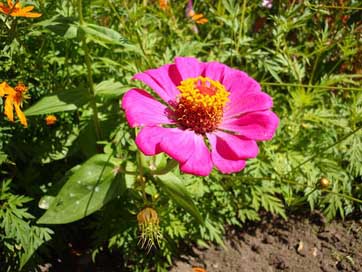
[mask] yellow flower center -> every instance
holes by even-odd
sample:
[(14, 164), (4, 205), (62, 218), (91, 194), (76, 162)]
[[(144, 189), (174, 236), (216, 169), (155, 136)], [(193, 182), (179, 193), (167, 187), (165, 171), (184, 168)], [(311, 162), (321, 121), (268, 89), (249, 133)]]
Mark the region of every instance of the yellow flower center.
[(203, 134), (214, 131), (222, 120), (224, 107), (228, 101), (229, 92), (225, 88), (220, 82), (212, 80), (210, 78), (199, 76), (199, 77), (183, 80), (178, 88), (180, 91), (180, 95), (176, 104), (174, 114), (174, 118), (179, 125), (186, 129), (191, 129), (198, 133)]

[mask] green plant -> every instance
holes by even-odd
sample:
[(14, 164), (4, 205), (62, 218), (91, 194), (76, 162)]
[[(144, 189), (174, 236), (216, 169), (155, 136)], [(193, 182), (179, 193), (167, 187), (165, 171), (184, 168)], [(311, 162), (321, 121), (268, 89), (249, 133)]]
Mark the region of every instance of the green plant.
[[(61, 224), (66, 230), (69, 222), (84, 220), (93, 234), (94, 261), (102, 250), (119, 250), (124, 256), (122, 265), (133, 271), (166, 270), (181, 246), (193, 242), (205, 247), (210, 242), (222, 243), (225, 224), (239, 226), (249, 220), (259, 220), (262, 210), (285, 217), (292, 211), (300, 209), (321, 209), (329, 221), (361, 210), (362, 143), (361, 42), (360, 3), (348, 0), (342, 8), (336, 0), (327, 6), (321, 1), (275, 1), (271, 9), (263, 8), (258, 2), (229, 0), (207, 1), (194, 1), (195, 12), (202, 12), (209, 21), (195, 29), (196, 23), (184, 15), (186, 1), (170, 1), (170, 7), (165, 10), (159, 8), (156, 1), (125, 1), (100, 0), (96, 1), (40, 1), (35, 9), (44, 15), (38, 19), (16, 18), (0, 13), (0, 80), (15, 84), (22, 82), (29, 87), (30, 99), (23, 105), (29, 124), (28, 130), (0, 116), (0, 172), (2, 189), (0, 215), (2, 224), (0, 228), (1, 265), (9, 271), (22, 267), (41, 244), (58, 235), (42, 225)], [(282, 121), (272, 142), (259, 143), (260, 152), (257, 158), (248, 161), (246, 168), (238, 174), (223, 175), (215, 171), (203, 178), (182, 174), (164, 154), (149, 158), (138, 151), (134, 141), (137, 131), (129, 128), (119, 104), (125, 91), (142, 84), (131, 80), (135, 73), (173, 62), (174, 56), (192, 56), (205, 61), (218, 61), (247, 72), (261, 83), (262, 89), (274, 98), (274, 110)], [(154, 209), (159, 217), (159, 238), (149, 253), (139, 245), (140, 231), (136, 215), (146, 207)], [(44, 119), (48, 114), (56, 114), (58, 121), (54, 126), (47, 126)], [(320, 186), (320, 178), (329, 180), (329, 186)], [(4, 101), (0, 98), (0, 111), (4, 112)], [(38, 208), (30, 199), (41, 201)]]

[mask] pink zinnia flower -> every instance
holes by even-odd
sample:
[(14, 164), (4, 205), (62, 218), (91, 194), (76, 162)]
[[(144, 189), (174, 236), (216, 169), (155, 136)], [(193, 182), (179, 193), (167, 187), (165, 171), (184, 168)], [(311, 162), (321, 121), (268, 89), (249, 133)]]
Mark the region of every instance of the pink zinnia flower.
[(145, 155), (153, 155), (164, 152), (174, 159), (179, 162), (181, 171), (192, 174), (203, 176), (207, 176), (214, 166), (223, 173), (230, 173), (239, 171), (244, 168), (246, 159), (256, 157), (258, 153), (257, 141), (271, 140), (279, 123), (278, 117), (270, 110), (273, 104), (271, 97), (262, 91), (259, 84), (245, 73), (217, 62), (209, 62), (203, 63), (192, 57), (177, 57), (174, 64), (167, 64), (156, 69), (152, 69), (136, 74), (133, 78), (141, 81), (147, 85), (161, 98), (160, 102), (143, 89), (131, 89), (123, 97), (122, 106), (125, 111), (127, 119), (131, 127), (142, 127), (136, 138), (136, 144)]

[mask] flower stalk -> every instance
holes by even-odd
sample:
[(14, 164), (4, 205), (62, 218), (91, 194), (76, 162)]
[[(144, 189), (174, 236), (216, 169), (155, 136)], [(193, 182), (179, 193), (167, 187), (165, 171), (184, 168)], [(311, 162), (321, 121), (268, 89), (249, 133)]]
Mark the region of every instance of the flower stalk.
[[(95, 92), (93, 78), (92, 65), (90, 52), (86, 41), (86, 37), (84, 35), (82, 38), (82, 45), (84, 52), (85, 56), (84, 56), (87, 69), (87, 79), (89, 87), (88, 89), (90, 96), (90, 104), (93, 111), (93, 120), (95, 128), (96, 136), (97, 141), (98, 141), (102, 139), (102, 135), (99, 118), (98, 117), (98, 111), (95, 98)], [(80, 26), (84, 25), (85, 23), (82, 10), (82, 0), (78, 0), (78, 6), (79, 20)]]

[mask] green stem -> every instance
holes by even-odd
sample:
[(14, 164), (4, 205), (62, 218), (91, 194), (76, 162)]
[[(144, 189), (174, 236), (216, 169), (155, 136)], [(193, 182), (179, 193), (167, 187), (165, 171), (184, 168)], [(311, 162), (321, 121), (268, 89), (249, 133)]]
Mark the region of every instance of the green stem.
[[(241, 15), (240, 27), (239, 34), (240, 32), (239, 38), (243, 36), (244, 34), (244, 26), (245, 14), (246, 10), (247, 0), (243, 0), (242, 12)], [(239, 42), (238, 43), (239, 45)]]
[(308, 7), (319, 9), (322, 8), (330, 9), (334, 9), (351, 10), (362, 10), (362, 7), (358, 7), (342, 6), (325, 5), (324, 5), (304, 4)]
[[(304, 196), (307, 196), (319, 188), (315, 187), (317, 186), (314, 186), (302, 184), (299, 183), (291, 180), (283, 179), (277, 179), (269, 177), (258, 177), (244, 176), (243, 179), (261, 180), (280, 181), (287, 184), (290, 184), (298, 186), (303, 186), (303, 188), (312, 188), (313, 190)], [(362, 203), (362, 200), (342, 193), (335, 192), (331, 190), (327, 189), (320, 189), (321, 191), (331, 193), (359, 203)]]
[(328, 189), (322, 189), (322, 191), (337, 195), (350, 200), (355, 202), (362, 203), (362, 200), (348, 195), (336, 192), (333, 191)]
[(313, 83), (316, 70), (317, 67), (320, 59), (320, 54), (318, 54), (316, 59), (314, 63), (311, 75), (309, 82), (309, 85), (312, 86), (312, 82)]
[(362, 88), (353, 87), (349, 87), (331, 86), (315, 85), (303, 84), (291, 83), (287, 83), (281, 82), (283, 83), (267, 82), (262, 82), (259, 84), (266, 86), (277, 86), (296, 87), (301, 87), (310, 88), (321, 89), (340, 90), (341, 90), (362, 91)]
[(239, 33), (240, 34), (236, 37), (236, 49), (235, 47), (237, 54), (239, 51), (240, 44), (240, 40), (244, 35), (244, 24), (246, 8), (247, 0), (243, 0), (242, 11), (240, 20)]
[[(144, 176), (144, 169), (143, 167), (144, 163), (143, 159), (143, 155), (140, 150), (137, 150), (136, 158), (137, 166), (137, 170), (138, 174), (136, 178), (138, 181), (141, 188), (142, 197), (145, 205), (146, 202), (147, 204), (147, 197), (145, 189), (146, 189), (146, 182)], [(136, 135), (138, 134), (138, 130), (137, 128), (135, 129)]]
[(305, 164), (309, 162), (321, 154), (328, 150), (337, 145), (351, 136), (359, 131), (362, 127), (360, 127), (354, 130), (350, 133), (343, 137), (339, 140), (325, 148), (324, 149), (317, 152), (312, 156), (305, 160), (301, 163), (295, 167), (294, 167), (287, 173), (283, 176), (287, 176), (294, 172), (294, 171), (298, 169)]
[[(97, 141), (101, 140), (102, 138), (100, 123), (98, 116), (98, 111), (96, 103), (95, 94), (94, 84), (93, 80), (92, 65), (90, 53), (86, 40), (86, 36), (82, 36), (82, 45), (85, 55), (85, 59), (87, 70), (87, 78), (89, 87), (88, 89), (90, 96), (90, 104), (92, 108), (93, 112), (93, 120), (95, 128)], [(79, 20), (81, 26), (85, 24), (82, 11), (82, 0), (78, 0), (78, 4)]]
[(143, 159), (143, 154), (138, 150), (136, 155), (137, 165), (138, 174), (136, 178), (138, 179), (139, 184), (141, 188), (142, 197), (145, 205), (146, 202), (147, 203), (146, 187), (146, 182), (144, 177), (143, 164), (144, 166)]
[(112, 10), (113, 14), (114, 15), (116, 16), (119, 21), (119, 22), (123, 23), (122, 20), (122, 19), (118, 13), (116, 7), (114, 5), (112, 0), (108, 0), (108, 3)]
[(135, 30), (134, 33), (136, 34), (137, 40), (141, 50), (144, 55), (145, 58), (144, 59), (149, 67), (152, 66), (148, 59), (149, 57), (145, 50), (143, 46), (142, 40), (137, 30)]

